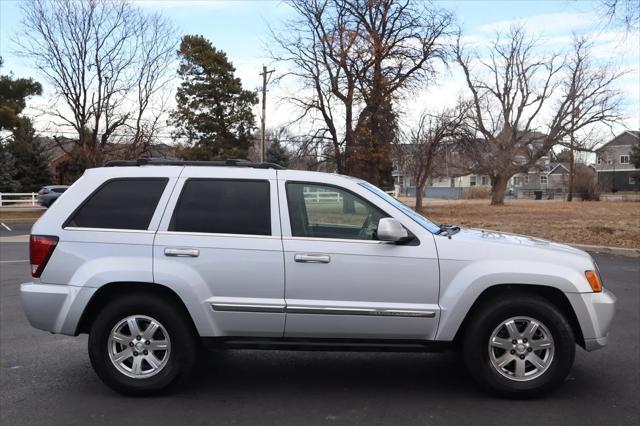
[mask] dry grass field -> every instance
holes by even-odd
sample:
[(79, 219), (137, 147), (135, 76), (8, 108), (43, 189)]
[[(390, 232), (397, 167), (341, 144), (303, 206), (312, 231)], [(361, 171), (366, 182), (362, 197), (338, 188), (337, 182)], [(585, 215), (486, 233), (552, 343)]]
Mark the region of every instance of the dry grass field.
[(17, 210), (10, 208), (2, 208), (0, 211), (0, 221), (13, 222), (27, 222), (34, 221), (40, 217), (45, 210), (46, 209), (30, 210)]
[[(617, 202), (613, 201), (589, 202), (538, 201), (528, 200), (506, 201), (505, 206), (490, 206), (488, 200), (453, 201), (439, 200), (425, 200), (422, 214), (437, 223), (445, 223), (530, 235), (559, 242), (594, 245), (640, 248), (640, 202)], [(413, 200), (405, 198), (404, 202), (413, 207)]]
[[(436, 223), (448, 223), (462, 226), (489, 229), (535, 236), (559, 242), (632, 248), (640, 249), (640, 202), (605, 201), (597, 202), (579, 202), (517, 200), (507, 201), (505, 205), (500, 207), (488, 205), (489, 200), (465, 200), (453, 201), (426, 199), (423, 214)], [(12, 211), (8, 209), (0, 209), (0, 221), (14, 222), (35, 220), (45, 210), (33, 211)], [(404, 198), (400, 199), (412, 208), (414, 204), (413, 199)]]

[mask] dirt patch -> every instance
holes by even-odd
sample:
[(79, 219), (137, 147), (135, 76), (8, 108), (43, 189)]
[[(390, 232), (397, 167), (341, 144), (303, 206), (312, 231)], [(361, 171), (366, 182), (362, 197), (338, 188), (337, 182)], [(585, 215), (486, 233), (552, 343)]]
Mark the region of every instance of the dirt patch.
[[(459, 201), (427, 200), (421, 213), (437, 223), (446, 223), (469, 227), (482, 228), (535, 236), (559, 242), (634, 248), (640, 248), (640, 202), (618, 202), (614, 201), (588, 202), (538, 201), (525, 200), (507, 201), (504, 206), (489, 206), (487, 200), (477, 201)], [(412, 206), (411, 201), (406, 199), (408, 205)]]

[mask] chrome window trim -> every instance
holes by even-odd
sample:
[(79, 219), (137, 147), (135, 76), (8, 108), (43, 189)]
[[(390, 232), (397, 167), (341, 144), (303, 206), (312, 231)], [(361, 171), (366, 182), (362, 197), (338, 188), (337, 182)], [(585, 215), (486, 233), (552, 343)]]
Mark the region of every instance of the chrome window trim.
[(192, 232), (170, 231), (158, 231), (157, 234), (160, 235), (185, 235), (194, 236), (217, 237), (240, 238), (249, 238), (270, 239), (274, 239), (281, 240), (281, 235), (270, 235), (248, 234), (242, 234), (220, 233), (206, 233)]
[(156, 231), (148, 229), (142, 230), (130, 229), (108, 228), (101, 228), (79, 227), (63, 227), (62, 229), (66, 231), (77, 231), (100, 232), (106, 232), (129, 233), (154, 234)]
[(318, 237), (307, 237), (283, 236), (282, 238), (283, 240), (304, 241), (314, 241), (337, 242), (351, 243), (372, 244), (395, 244), (392, 242), (377, 240), (369, 240), (347, 239), (334, 238)]

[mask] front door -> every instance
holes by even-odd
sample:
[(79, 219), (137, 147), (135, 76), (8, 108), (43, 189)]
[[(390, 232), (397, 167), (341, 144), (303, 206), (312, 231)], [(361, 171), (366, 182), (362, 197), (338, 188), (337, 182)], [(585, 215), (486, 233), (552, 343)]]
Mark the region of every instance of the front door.
[[(356, 182), (346, 181), (343, 187), (335, 186), (330, 183), (335, 178), (318, 176), (319, 182), (310, 183), (295, 179), (304, 176), (292, 171), (278, 171), (278, 184), (281, 210), (286, 283), (285, 292), (287, 318), (285, 328), (285, 337), (397, 339), (432, 339), (435, 335), (439, 313), (438, 303), (439, 277), (438, 263), (433, 236), (390, 204)], [(378, 219), (388, 216), (396, 218), (416, 237), (413, 242), (401, 245), (377, 240), (376, 231)]]

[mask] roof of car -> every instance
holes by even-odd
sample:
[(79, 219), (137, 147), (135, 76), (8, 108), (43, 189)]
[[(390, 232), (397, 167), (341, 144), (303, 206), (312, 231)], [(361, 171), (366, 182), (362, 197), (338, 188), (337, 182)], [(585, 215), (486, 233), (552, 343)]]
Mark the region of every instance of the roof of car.
[(180, 160), (174, 160), (149, 157), (142, 157), (135, 160), (112, 160), (104, 164), (104, 167), (127, 167), (150, 166), (192, 166), (215, 167), (243, 167), (265, 169), (283, 169), (285, 168), (277, 164), (266, 162), (254, 162), (244, 159), (231, 159), (219, 161), (202, 161)]
[[(136, 160), (113, 160), (104, 164), (104, 167), (147, 167), (151, 166), (156, 167), (167, 166), (190, 167), (212, 167), (235, 168), (250, 168), (261, 169), (288, 170), (277, 164), (266, 162), (254, 162), (243, 159), (234, 159), (218, 161), (203, 161), (175, 160), (143, 157)], [(329, 174), (336, 177), (345, 178), (357, 182), (362, 182), (362, 179), (342, 174), (312, 171), (294, 170), (290, 170), (298, 173), (302, 173), (311, 175), (316, 174)]]

